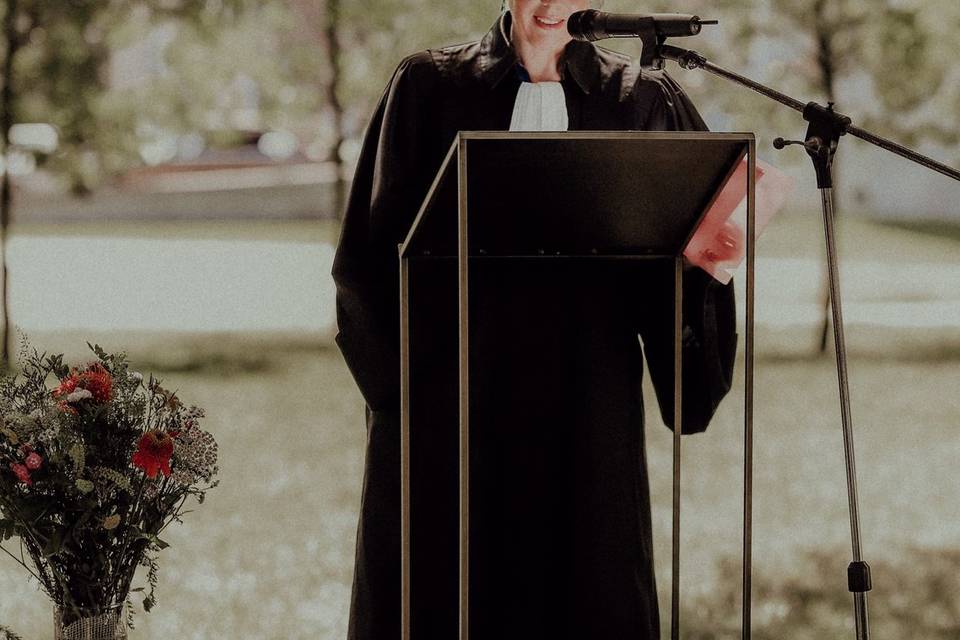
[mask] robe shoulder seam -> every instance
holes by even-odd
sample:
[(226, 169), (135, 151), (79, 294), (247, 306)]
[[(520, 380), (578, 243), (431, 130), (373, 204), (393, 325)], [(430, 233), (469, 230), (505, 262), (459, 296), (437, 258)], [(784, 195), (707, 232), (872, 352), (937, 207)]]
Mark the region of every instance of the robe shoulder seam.
[(404, 57), (398, 65), (391, 83), (395, 86), (399, 82), (406, 86), (411, 88), (416, 95), (424, 97), (423, 91), (431, 92), (439, 75), (437, 64), (434, 58), (433, 50), (425, 49)]
[(427, 69), (436, 71), (437, 65), (433, 54), (433, 50), (427, 49), (408, 55), (402, 59), (398, 66), (398, 72), (408, 71), (416, 74)]
[(451, 81), (456, 85), (471, 81), (478, 81), (483, 74), (481, 48), (482, 43), (478, 41), (472, 41), (463, 43), (434, 48), (429, 50), (437, 75), (444, 80)]

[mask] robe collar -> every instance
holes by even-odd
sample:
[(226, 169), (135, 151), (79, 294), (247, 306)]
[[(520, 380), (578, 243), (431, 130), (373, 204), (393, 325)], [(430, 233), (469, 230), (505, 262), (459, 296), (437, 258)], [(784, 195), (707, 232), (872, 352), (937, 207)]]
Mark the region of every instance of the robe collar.
[[(480, 42), (479, 67), (481, 76), (491, 88), (495, 87), (510, 73), (514, 70), (519, 61), (516, 51), (509, 41), (508, 36), (512, 18), (510, 12), (506, 10)], [(592, 43), (574, 40), (566, 45), (560, 60), (561, 77), (570, 76), (584, 93), (588, 94), (600, 84), (601, 71), (596, 49)]]

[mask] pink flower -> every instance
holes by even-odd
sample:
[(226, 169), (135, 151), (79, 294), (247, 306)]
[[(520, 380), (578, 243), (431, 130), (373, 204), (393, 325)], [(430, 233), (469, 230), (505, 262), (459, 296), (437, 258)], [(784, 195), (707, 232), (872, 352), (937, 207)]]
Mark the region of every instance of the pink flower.
[(21, 482), (28, 486), (32, 484), (32, 482), (28, 468), (22, 464), (16, 463), (10, 463), (10, 468)]
[(25, 463), (26, 467), (30, 470), (36, 470), (40, 468), (43, 460), (41, 456), (34, 452), (32, 452), (25, 458)]

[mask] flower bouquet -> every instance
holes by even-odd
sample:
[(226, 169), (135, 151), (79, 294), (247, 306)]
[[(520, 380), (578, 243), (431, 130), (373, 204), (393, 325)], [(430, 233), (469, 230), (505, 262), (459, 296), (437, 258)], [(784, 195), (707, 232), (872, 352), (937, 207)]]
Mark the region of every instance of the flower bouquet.
[[(54, 603), (56, 638), (126, 638), (126, 627), (133, 627), (130, 607), (124, 625), (122, 612), (132, 592), (144, 592), (143, 608), (148, 612), (155, 603), (159, 552), (168, 546), (159, 536), (172, 521), (180, 522), (186, 500), (193, 495), (202, 503), (206, 491), (216, 485), (217, 442), (197, 425), (204, 410), (183, 405), (176, 394), (161, 387), (161, 381), (129, 370), (126, 353), (112, 354), (87, 343), (98, 359), (79, 369), (63, 364), (63, 354), (47, 356), (29, 348), (26, 338), (22, 338), (21, 372), (0, 378), (0, 550), (29, 571)], [(138, 565), (147, 567), (147, 587), (130, 589)], [(7, 542), (18, 537), (19, 549)]]

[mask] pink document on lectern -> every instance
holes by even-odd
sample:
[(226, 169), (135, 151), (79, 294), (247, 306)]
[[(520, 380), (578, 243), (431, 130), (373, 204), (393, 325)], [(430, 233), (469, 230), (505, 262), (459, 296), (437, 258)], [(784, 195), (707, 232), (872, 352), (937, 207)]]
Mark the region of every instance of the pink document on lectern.
[[(727, 181), (716, 200), (702, 220), (684, 252), (685, 257), (693, 264), (705, 270), (722, 283), (727, 284), (745, 257), (747, 210), (746, 195), (747, 163), (745, 159)], [(795, 186), (795, 180), (768, 164), (758, 160), (756, 175), (755, 238), (759, 236), (770, 220), (782, 207)]]

